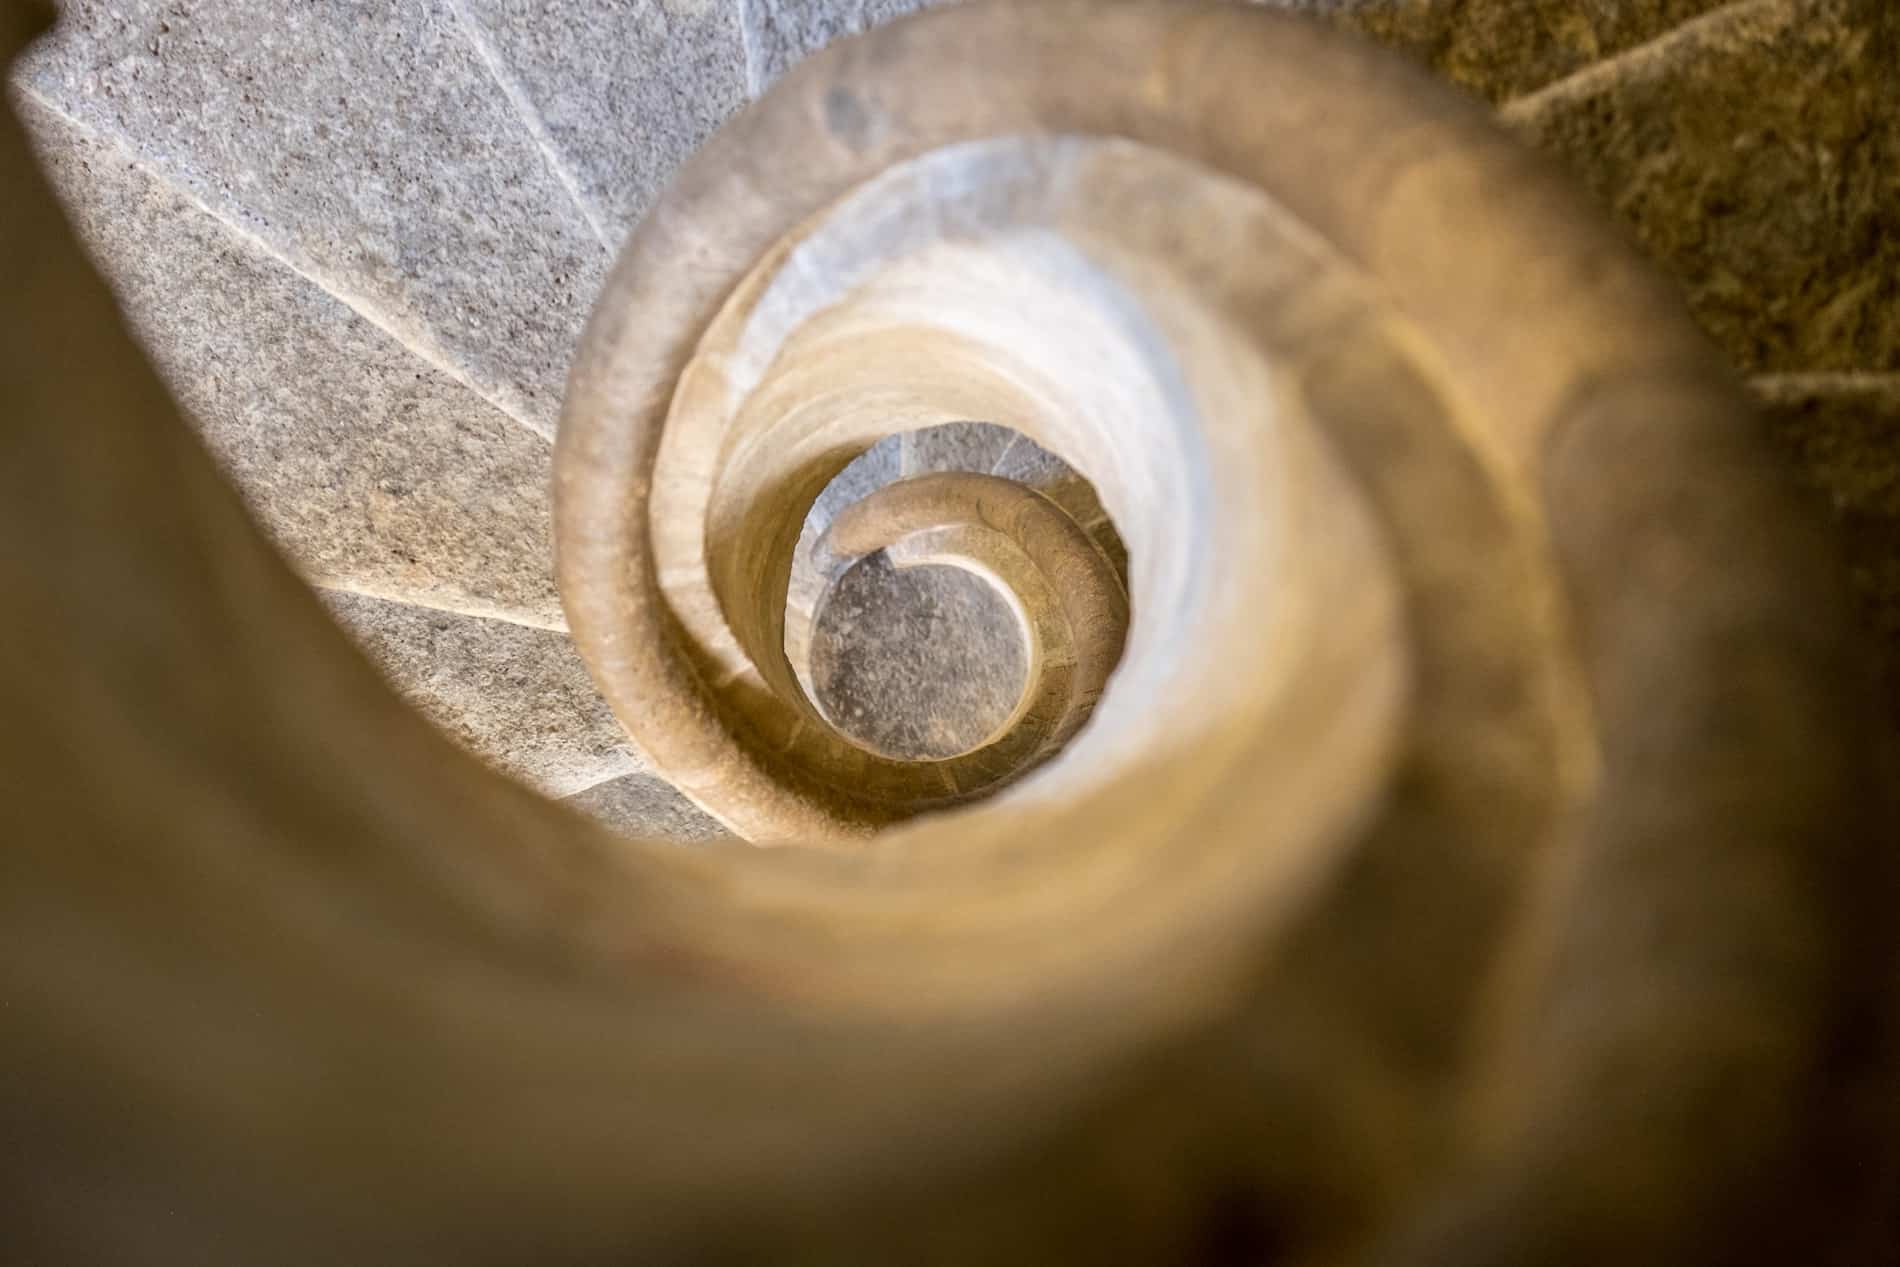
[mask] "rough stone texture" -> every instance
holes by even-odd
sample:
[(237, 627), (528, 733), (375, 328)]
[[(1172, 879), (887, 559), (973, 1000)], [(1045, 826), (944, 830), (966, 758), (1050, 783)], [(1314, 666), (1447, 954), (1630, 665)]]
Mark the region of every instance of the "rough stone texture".
[(425, 365), (378, 329), (132, 162), (121, 148), (88, 137), (49, 110), (27, 105), (44, 158), (86, 240), (172, 388), (266, 527), (312, 581), (557, 627), (563, 622), (551, 575), (549, 450), (545, 443), (455, 381)]
[(1024, 690), (1027, 665), (1023, 634), (1014, 612), (986, 581), (960, 568), (934, 565), (897, 569), (879, 552), (850, 568), (828, 592), (819, 612), (812, 650), (812, 671), (820, 705), (843, 732), (888, 755), (916, 760), (948, 758), (976, 747), (1010, 716)]
[(1887, 666), (1889, 715), (1900, 724), (1900, 592), (1900, 375), (1773, 380), (1760, 384), (1777, 447), (1800, 481), (1826, 499), (1835, 521), (1842, 556), (1849, 571), (1863, 623), (1877, 640)]
[(903, 475), (904, 436), (893, 436), (881, 440), (858, 455), (832, 478), (815, 500), (801, 528), (801, 535), (816, 541), (841, 511)]
[(726, 828), (699, 809), (663, 779), (642, 773), (627, 775), (590, 788), (566, 798), (566, 803), (616, 830), (630, 836), (694, 844), (735, 839)]
[(901, 464), (903, 474), (907, 476), (930, 472), (947, 471), (987, 472), (1018, 439), (1018, 432), (995, 424), (979, 422), (959, 422), (939, 425), (907, 433), (902, 437)]
[(838, 0), (821, 4), (810, 0), (739, 0), (745, 29), (752, 86), (755, 95), (799, 61), (840, 38), (863, 31), (946, 0)]
[(1417, 57), (1454, 82), (1496, 102), (1536, 89), (1598, 60), (1631, 49), (1727, 2), (1723, 0), (1489, 0), (1476, 4), (1461, 0), (1252, 0), (1257, 3), (1315, 13)]
[(1883, 0), (1789, 0), (1785, 3), (1742, 5), (1695, 26), (1656, 54), (1580, 77), (1505, 113), (1526, 137), (1564, 159), (1682, 284), (1700, 321), (1748, 371), (1900, 369), (1900, 45), (1900, 7)]
[(323, 597), (335, 616), (399, 692), (439, 727), (487, 762), (551, 795), (564, 796), (644, 768), (565, 634), (348, 594), (326, 593)]
[(579, 4), (566, 0), (457, 0), (506, 76), (563, 165), (590, 220), (616, 248), (675, 167), (746, 99), (747, 68), (737, 9), (732, 0), (631, 0), (614, 4)]
[(57, 31), (22, 62), (17, 72), (25, 87), (102, 134), (118, 137), (200, 200), (337, 293), (350, 296), (432, 361), (453, 367), (489, 399), (551, 434), (568, 362), (609, 258), (446, 0), (364, 6), (332, 0), (286, 6), (271, 0), (228, 0), (186, 5), (173, 0), (74, 0)]

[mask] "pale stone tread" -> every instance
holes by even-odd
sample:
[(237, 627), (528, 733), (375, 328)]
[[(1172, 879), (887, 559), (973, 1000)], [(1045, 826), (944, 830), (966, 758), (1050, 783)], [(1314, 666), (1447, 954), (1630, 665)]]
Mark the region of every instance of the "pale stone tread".
[(252, 232), (335, 294), (351, 296), (434, 362), (453, 364), (483, 395), (546, 435), (552, 434), (568, 361), (609, 259), (445, 0), (366, 6), (331, 0), (285, 6), (273, 0), (223, 0), (187, 7), (159, 0), (73, 0), (55, 32), (29, 52), (15, 71), (22, 84), (101, 135), (115, 137), (199, 200)]
[(499, 769), (552, 796), (567, 796), (644, 768), (565, 634), (336, 592), (322, 592), (325, 605), (403, 697), (458, 742)]
[(87, 134), (29, 99), (23, 111), (76, 226), (106, 273), (132, 325), (209, 445), (290, 559), (316, 583), (556, 628), (564, 624), (552, 577), (549, 447), (461, 384), (420, 361), (360, 315), (278, 262), (115, 145)]

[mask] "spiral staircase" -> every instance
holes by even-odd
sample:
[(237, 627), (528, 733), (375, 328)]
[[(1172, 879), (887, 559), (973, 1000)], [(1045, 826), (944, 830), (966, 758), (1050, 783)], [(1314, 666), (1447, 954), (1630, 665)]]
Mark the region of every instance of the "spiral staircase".
[[(404, 695), (476, 752), (550, 795), (574, 798), (631, 831), (703, 840), (722, 828), (672, 791), (598, 697), (569, 641), (552, 574), (550, 446), (570, 354), (614, 252), (678, 163), (741, 105), (810, 51), (916, 4), (675, 3), (522, 5), (455, 0), (344, 11), (313, 7), (80, 3), (13, 75), (16, 98), (87, 241), (168, 380), (276, 539)], [(1697, 315), (1772, 408), (1791, 463), (1833, 499), (1859, 541), (1858, 578), (1880, 624), (1892, 625), (1886, 460), (1900, 350), (1900, 234), (1890, 172), (1900, 155), (1886, 74), (1897, 46), (1885, 6), (1841, 3), (1452, 4), (1381, 2), (1295, 5), (1412, 53), (1498, 107), (1512, 129), (1566, 161), (1684, 286)], [(911, 733), (954, 712), (965, 729), (1013, 707), (1023, 656), (1013, 623), (956, 569), (855, 594), (862, 615), (828, 642), (854, 713)], [(1086, 481), (1068, 479), (1082, 517), (1102, 521)], [(900, 671), (917, 656), (941, 672)]]
[[(1227, 7), (1055, 0), (933, 12), (805, 60), (917, 3), (429, 0), (368, 6), (79, 1), (13, 68), (11, 100), (74, 229), (163, 384), (276, 548), (389, 685), (489, 773), (393, 706), (162, 425), (109, 455), (90, 422), (169, 410), (123, 358), (65, 374), (74, 426), (29, 431), (9, 498), (56, 507), (18, 565), (52, 616), (24, 633), (15, 715), (53, 719), (8, 797), (56, 848), (15, 860), (7, 988), (27, 1037), (1, 1051), (25, 1245), (72, 1261), (1893, 1262), (1899, 1106), (1883, 770), (1896, 706), (1835, 614), (1833, 558), (1882, 659), (1900, 629), (1893, 532), (1900, 429), (1900, 12), (1876, 0), (1288, 0), (1299, 21)], [(57, 333), (90, 312), (25, 262), (19, 291)], [(1328, 26), (1399, 49), (1477, 99), (1481, 110)], [(133, 876), (112, 850), (143, 832), (169, 841)], [(1800, 482), (1833, 513), (1825, 541), (1784, 485)], [(1735, 380), (1770, 419), (1763, 454)]]
[[(550, 795), (574, 797), (630, 830), (699, 841), (721, 829), (665, 785), (603, 704), (571, 647), (553, 581), (549, 451), (568, 360), (611, 256), (674, 169), (729, 114), (814, 48), (915, 7), (901, 4), (506, 4), (456, 0), (358, 11), (189, 4), (79, 4), (14, 74), (15, 96), (79, 226), (174, 389), (277, 540), (404, 694), (477, 753)], [(1687, 288), (1693, 309), (1777, 414), (1789, 457), (1872, 543), (1855, 560), (1876, 620), (1892, 625), (1886, 460), (1900, 350), (1900, 241), (1891, 172), (1900, 156), (1891, 101), (1892, 17), (1878, 4), (1421, 4), (1414, 1), (1302, 6), (1415, 54), (1491, 102), (1518, 133), (1567, 161)], [(848, 707), (900, 730), (959, 707), (995, 713), (1021, 677), (1016, 632), (977, 591), (941, 570), (938, 583), (858, 596), (865, 620), (831, 639), (858, 696)], [(962, 703), (948, 683), (997, 678)], [(901, 671), (906, 658), (943, 667), (936, 675)]]

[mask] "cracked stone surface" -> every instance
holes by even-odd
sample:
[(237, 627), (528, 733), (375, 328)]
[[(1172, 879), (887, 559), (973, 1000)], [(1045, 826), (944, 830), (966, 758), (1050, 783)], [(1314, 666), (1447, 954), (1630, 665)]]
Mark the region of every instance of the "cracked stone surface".
[(1634, 61), (1617, 74), (1589, 75), (1506, 114), (1525, 137), (1563, 159), (1683, 286), (1696, 316), (1747, 371), (1884, 370), (1900, 369), (1900, 107), (1900, 7), (1883, 0), (1789, 0), (1785, 3), (1740, 5), (1670, 41), (1666, 53)]
[(118, 138), (181, 187), (334, 291), (350, 296), (433, 364), (451, 368), (497, 404), (551, 435), (569, 359), (609, 258), (446, 0), (369, 5), (332, 0), (284, 5), (275, 0), (73, 0), (55, 33), (24, 58), (16, 73), (26, 89), (101, 135)]
[(700, 810), (663, 779), (650, 774), (638, 773), (615, 779), (567, 797), (565, 803), (626, 836), (688, 844), (696, 844), (736, 839), (724, 826)]
[(566, 0), (458, 0), (526, 101), (527, 108), (570, 173), (581, 202), (610, 245), (617, 249), (674, 169), (746, 100), (747, 67), (738, 11), (732, 0), (628, 0), (614, 4), (579, 4)]
[(645, 768), (592, 682), (566, 634), (355, 595), (330, 592), (322, 595), (333, 615), (395, 687), (417, 709), (478, 757), (550, 795), (563, 797)]
[(460, 384), (424, 364), (367, 321), (263, 252), (111, 146), (77, 132), (57, 116), (29, 104), (26, 112), (49, 168), (92, 252), (108, 266), (119, 300), (184, 407), (269, 532), (313, 581), (559, 627), (563, 620), (552, 580), (548, 445)]

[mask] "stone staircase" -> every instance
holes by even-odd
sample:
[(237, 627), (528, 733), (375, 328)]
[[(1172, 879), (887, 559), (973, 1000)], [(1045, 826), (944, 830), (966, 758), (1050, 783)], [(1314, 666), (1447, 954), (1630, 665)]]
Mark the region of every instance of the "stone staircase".
[[(682, 158), (790, 65), (828, 41), (919, 7), (911, 0), (417, 0), (379, 5), (283, 5), (271, 0), (70, 0), (60, 28), (18, 66), (12, 89), (58, 186), (147, 347), (266, 527), (390, 680), (430, 718), (501, 769), (633, 833), (703, 841), (724, 831), (657, 776), (603, 703), (570, 644), (551, 573), (550, 449), (569, 359), (614, 252)], [(1869, 622), (1893, 646), (1900, 635), (1900, 9), (1881, 0), (1364, 0), (1302, 0), (1294, 5), (1407, 51), (1496, 105), (1509, 128), (1563, 159), (1681, 284), (1696, 315), (1768, 405), (1788, 466), (1831, 501)]]

